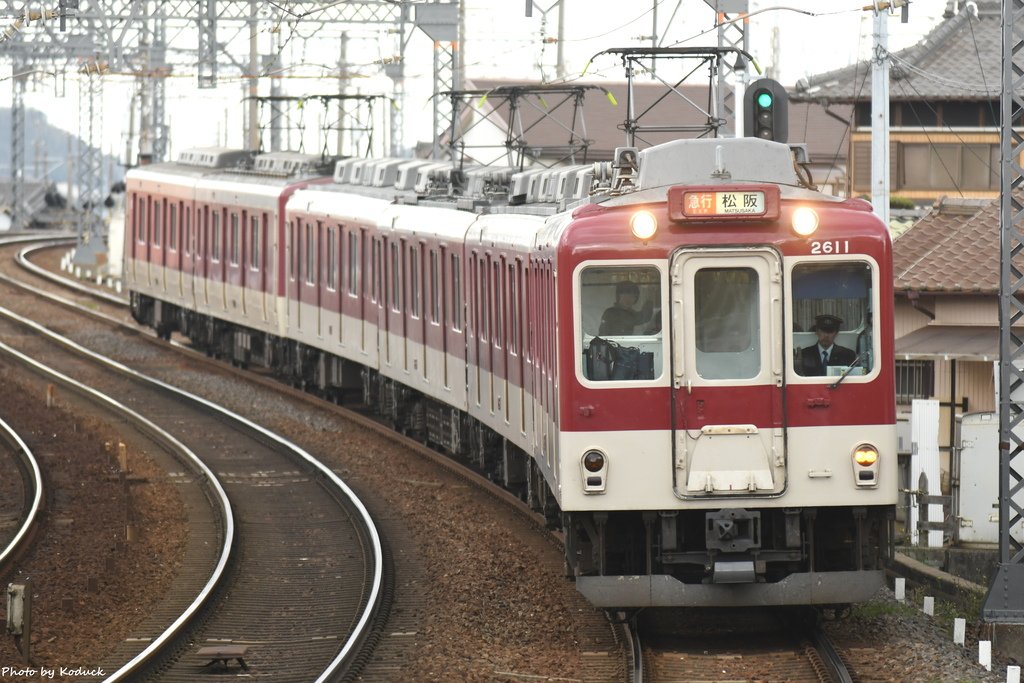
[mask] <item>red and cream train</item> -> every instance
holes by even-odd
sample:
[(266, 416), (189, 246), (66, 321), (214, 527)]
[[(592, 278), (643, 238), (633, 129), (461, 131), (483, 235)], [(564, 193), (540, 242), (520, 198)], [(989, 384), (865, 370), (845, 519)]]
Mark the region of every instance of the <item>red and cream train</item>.
[[(893, 359), (891, 245), (886, 228), (863, 201), (829, 198), (808, 186), (788, 146), (752, 138), (677, 141), (640, 151), (623, 147), (612, 164), (521, 171), (505, 168), (454, 169), (448, 164), (396, 159), (326, 161), (294, 154), (259, 155), (216, 149), (187, 151), (178, 161), (133, 169), (128, 175), (124, 272), (135, 318), (166, 336), (177, 330), (198, 347), (237, 363), (265, 366), (329, 398), (368, 404), (403, 431), (467, 460), (530, 502), (564, 530), (568, 571), (589, 601), (604, 607), (841, 604), (867, 599), (883, 582), (882, 563), (891, 551), (897, 483)], [(815, 320), (826, 314), (841, 320), (835, 342), (851, 350), (844, 363), (812, 375), (801, 350), (816, 344)]]

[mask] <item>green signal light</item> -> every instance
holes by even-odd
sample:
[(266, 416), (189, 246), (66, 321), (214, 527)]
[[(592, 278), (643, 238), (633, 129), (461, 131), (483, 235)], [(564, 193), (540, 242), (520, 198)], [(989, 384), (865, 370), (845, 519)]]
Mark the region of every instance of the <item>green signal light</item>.
[(758, 106), (762, 108), (771, 108), (773, 101), (772, 95), (767, 92), (763, 92), (758, 94), (756, 100)]

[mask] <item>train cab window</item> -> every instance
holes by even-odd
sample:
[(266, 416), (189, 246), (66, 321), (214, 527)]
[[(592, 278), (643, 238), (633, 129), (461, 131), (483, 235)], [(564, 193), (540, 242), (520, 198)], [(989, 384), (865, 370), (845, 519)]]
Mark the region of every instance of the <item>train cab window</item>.
[(579, 351), (581, 355), (583, 376), (591, 381), (622, 380), (655, 380), (663, 374), (663, 345), (662, 280), (660, 271), (655, 266), (592, 266), (582, 270), (579, 277)]
[(803, 376), (823, 376), (832, 377), (864, 375), (873, 370), (873, 332), (875, 325), (873, 315), (872, 267), (865, 262), (832, 264), (806, 263), (795, 266), (792, 273), (793, 366), (796, 373)]
[(761, 346), (759, 282), (757, 272), (750, 268), (702, 268), (695, 273), (693, 281), (694, 311), (694, 335), (696, 350), (696, 371), (703, 379), (747, 379), (759, 375), (761, 367)]

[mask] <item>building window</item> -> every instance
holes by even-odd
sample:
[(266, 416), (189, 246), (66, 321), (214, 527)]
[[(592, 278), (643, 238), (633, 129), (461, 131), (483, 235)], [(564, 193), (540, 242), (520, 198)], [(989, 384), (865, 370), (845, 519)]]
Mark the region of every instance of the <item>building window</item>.
[(961, 145), (945, 144), (930, 145), (926, 143), (914, 144), (904, 143), (899, 145), (900, 186), (904, 189), (943, 189), (955, 187), (964, 190), (997, 190), (999, 186), (999, 169), (998, 146), (987, 144), (965, 144)]
[(927, 360), (896, 360), (895, 367), (896, 400), (898, 404), (910, 404), (913, 399), (928, 399), (934, 397), (934, 362)]

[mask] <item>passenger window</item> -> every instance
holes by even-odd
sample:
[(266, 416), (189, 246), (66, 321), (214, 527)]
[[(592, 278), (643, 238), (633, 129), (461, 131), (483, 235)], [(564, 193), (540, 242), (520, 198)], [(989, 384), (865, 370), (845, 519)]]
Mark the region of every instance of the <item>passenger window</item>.
[(584, 378), (595, 381), (618, 380), (652, 380), (661, 376), (663, 360), (663, 323), (661, 281), (660, 271), (652, 266), (603, 266), (586, 268), (581, 272), (579, 285), (580, 299), (580, 347)]
[(792, 276), (792, 290), (794, 369), (799, 375), (837, 377), (845, 375), (861, 375), (871, 373), (873, 366), (873, 353), (872, 270), (868, 263), (850, 263), (832, 264), (808, 263), (795, 266)]

